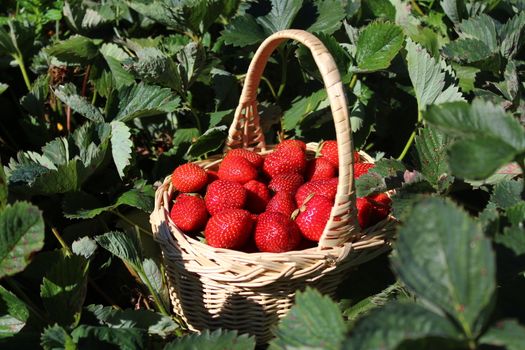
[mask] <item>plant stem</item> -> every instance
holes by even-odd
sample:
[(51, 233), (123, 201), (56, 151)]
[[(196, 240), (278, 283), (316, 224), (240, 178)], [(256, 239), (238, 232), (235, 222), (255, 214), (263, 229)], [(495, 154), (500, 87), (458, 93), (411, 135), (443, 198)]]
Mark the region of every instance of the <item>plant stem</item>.
[(285, 88), (287, 80), (287, 66), (288, 62), (287, 61), (289, 52), (287, 48), (285, 47), (284, 49), (280, 49), (279, 51), (281, 56), (281, 83), (278, 90), (277, 94), (277, 98), (280, 98)]
[[(396, 159), (400, 161), (403, 160), (411, 146), (415, 138), (417, 130), (417, 124), (415, 128), (409, 138), (402, 152), (398, 158)], [(422, 120), (422, 114), (420, 110), (418, 110), (418, 125)]]
[(91, 65), (88, 65), (86, 69), (82, 84), (81, 96), (86, 96), (87, 84), (89, 78), (91, 67)]
[(349, 84), (349, 89), (352, 90), (355, 86), (357, 82), (357, 74), (354, 74), (352, 77), (352, 78)]
[(15, 280), (10, 277), (5, 277), (4, 279), (7, 283), (13, 290), (24, 302), (33, 314), (44, 324), (49, 323), (44, 314), (32, 301), (23, 291)]
[(162, 315), (170, 316), (169, 312), (166, 309), (163, 302), (162, 301), (159, 297), (156, 291), (151, 284), (151, 283), (145, 274), (141, 270), (143, 269), (137, 269), (137, 273), (146, 286), (149, 292), (152, 296), (155, 303), (160, 313), (164, 314)]
[[(516, 161), (520, 167), (522, 171), (522, 175), (525, 179), (525, 156), (520, 156), (522, 157), (518, 157)], [(525, 200), (525, 180), (521, 195), (522, 200)]]
[(412, 0), (410, 1), (412, 6), (417, 13), (422, 16), (425, 16), (425, 14), (417, 3), (417, 2), (418, 1)]
[(146, 234), (147, 235), (152, 236), (152, 233), (141, 227), (132, 221), (130, 220), (125, 216), (121, 214), (118, 210), (114, 209), (109, 211), (118, 217), (125, 222), (133, 227), (137, 227), (139, 231), (140, 231)]
[(13, 56), (18, 65), (23, 77), (25, 83), (28, 90), (29, 92), (31, 89), (31, 82), (30, 82), (22, 56), (18, 54), (17, 54)]
[(73, 253), (67, 244), (63, 239), (56, 228), (52, 227), (51, 229), (56, 239), (57, 239), (61, 246), (66, 252), (66, 256), (70, 256), (74, 254)]
[(271, 83), (265, 76), (261, 76), (261, 80), (265, 82), (270, 90), (271, 93), (273, 97), (277, 102), (278, 98), (278, 97)]

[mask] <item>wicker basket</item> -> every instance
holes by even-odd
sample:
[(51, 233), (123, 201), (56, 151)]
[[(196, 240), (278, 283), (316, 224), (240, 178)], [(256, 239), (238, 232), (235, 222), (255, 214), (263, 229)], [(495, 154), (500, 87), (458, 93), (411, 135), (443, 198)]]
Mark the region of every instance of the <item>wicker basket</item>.
[[(332, 57), (320, 40), (311, 34), (300, 30), (285, 30), (272, 35), (264, 41), (257, 51), (250, 65), (239, 103), (226, 143), (226, 150), (241, 147), (256, 151), (264, 155), (271, 152), (272, 147), (265, 144), (257, 110), (256, 91), (267, 60), (276, 47), (287, 39), (293, 39), (300, 42), (310, 49), (323, 77), (328, 96), (335, 125), (339, 152), (339, 179), (335, 201), (329, 220), (317, 247), (303, 250), (280, 253), (249, 253), (212, 247), (182, 233), (169, 218), (170, 202), (176, 193), (168, 176), (156, 191), (155, 208), (150, 218), (155, 238), (160, 243), (167, 275), (173, 312), (181, 316), (191, 330), (198, 330), (220, 328), (234, 329), (255, 335), (259, 344), (265, 343), (272, 337), (271, 328), (293, 306), (295, 291), (308, 285), (332, 296), (348, 269), (371, 259), (389, 249), (386, 238), (393, 233), (394, 221), (389, 218), (363, 231), (356, 224), (356, 212), (353, 179), (353, 147), (346, 100), (336, 65)], [(221, 155), (195, 163), (207, 169), (216, 169), (222, 160)], [(309, 143), (307, 148), (309, 155), (317, 148), (317, 143)], [(363, 160), (372, 161), (366, 154), (360, 153)]]

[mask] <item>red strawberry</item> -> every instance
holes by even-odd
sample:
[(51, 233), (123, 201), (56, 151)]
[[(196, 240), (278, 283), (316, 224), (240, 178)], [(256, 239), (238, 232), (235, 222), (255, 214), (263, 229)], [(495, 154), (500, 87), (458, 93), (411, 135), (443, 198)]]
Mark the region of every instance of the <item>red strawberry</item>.
[(245, 149), (240, 148), (236, 149), (233, 149), (228, 152), (225, 158), (227, 158), (231, 156), (239, 156), (244, 158), (254, 165), (257, 168), (261, 168), (263, 164), (264, 160), (264, 158), (259, 154), (252, 151), (247, 150)]
[(356, 178), (356, 179), (365, 174), (368, 173), (369, 170), (374, 167), (374, 164), (368, 163), (355, 163), (354, 166), (354, 178)]
[(184, 232), (189, 232), (198, 231), (205, 227), (208, 218), (208, 214), (204, 200), (200, 196), (196, 196), (184, 194), (179, 194), (176, 199), (170, 211), (170, 217), (178, 228)]
[(274, 196), (268, 203), (266, 207), (266, 212), (279, 212), (289, 217), (291, 216), (294, 211), (297, 207), (295, 202), (294, 197), (291, 193), (285, 192), (277, 192)]
[(281, 192), (285, 192), (289, 193), (294, 194), (297, 190), (304, 182), (303, 177), (296, 173), (287, 173), (278, 175), (272, 178), (268, 186), (272, 191), (276, 193)]
[(371, 203), (368, 201), (366, 197), (359, 197), (361, 198), (357, 198), (356, 205), (358, 211), (357, 216), (359, 225), (363, 229), (369, 226), (372, 220), (373, 211), (373, 207)]
[(206, 208), (211, 215), (215, 215), (221, 211), (228, 209), (240, 209), (244, 207), (247, 196), (247, 190), (240, 184), (232, 181), (222, 180), (217, 180), (209, 185), (205, 197)]
[(327, 179), (335, 177), (337, 173), (337, 169), (330, 161), (325, 158), (315, 158), (308, 161), (306, 169), (305, 176), (306, 181), (318, 180), (323, 179)]
[(253, 221), (249, 212), (242, 209), (227, 209), (211, 217), (208, 222), (204, 231), (204, 235), (209, 246), (219, 248), (236, 249), (241, 247), (248, 241), (253, 225)]
[(280, 174), (293, 173), (303, 174), (306, 167), (306, 156), (304, 150), (298, 147), (285, 147), (270, 154), (265, 158), (263, 166), (263, 171), (268, 177), (272, 178)]
[(300, 211), (296, 218), (296, 222), (305, 238), (314, 241), (319, 241), (326, 225), (329, 219), (332, 206), (332, 200), (321, 195), (314, 195), (305, 205), (300, 208)]
[(206, 170), (207, 176), (208, 178), (207, 183), (210, 184), (216, 180), (218, 180), (219, 179), (217, 171), (211, 170)]
[(298, 227), (296, 223), (284, 214), (277, 212), (266, 212), (258, 216), (255, 231), (255, 240), (258, 250), (265, 252), (274, 252), (276, 253), (289, 251), (295, 249), (301, 241), (302, 237)]
[(246, 209), (253, 213), (260, 213), (264, 212), (267, 205), (270, 199), (270, 192), (265, 184), (256, 180), (252, 180), (243, 185), (247, 192)]
[(379, 194), (368, 196), (367, 199), (372, 205), (373, 209), (372, 222), (376, 223), (382, 220), (387, 217), (390, 211), (391, 201), (390, 197), (384, 193), (379, 193)]
[(224, 180), (234, 181), (243, 184), (249, 181), (257, 178), (258, 174), (256, 169), (251, 162), (240, 156), (229, 156), (224, 159), (220, 165), (218, 172), (219, 179)]
[(354, 163), (359, 163), (360, 161), (360, 156), (358, 152), (359, 151), (354, 151)]
[(204, 169), (195, 164), (191, 163), (186, 163), (176, 168), (173, 173), (171, 179), (173, 186), (178, 190), (182, 192), (197, 192), (201, 190), (207, 183), (207, 175)]
[(296, 203), (299, 208), (302, 205), (308, 196), (312, 194), (317, 195), (321, 195), (333, 201), (336, 195), (338, 182), (338, 178), (319, 180), (308, 182), (301, 186), (297, 191), (295, 195)]
[(304, 151), (306, 151), (306, 145), (303, 141), (292, 139), (288, 139), (290, 140), (284, 140), (276, 146), (275, 151), (279, 150), (280, 149), (291, 147), (296, 147), (300, 148)]
[(326, 140), (328, 141), (324, 141), (321, 145), (320, 151), (321, 157), (322, 157), (326, 158), (329, 162), (330, 161), (337, 169), (339, 165), (339, 161), (338, 150), (337, 141), (333, 140)]

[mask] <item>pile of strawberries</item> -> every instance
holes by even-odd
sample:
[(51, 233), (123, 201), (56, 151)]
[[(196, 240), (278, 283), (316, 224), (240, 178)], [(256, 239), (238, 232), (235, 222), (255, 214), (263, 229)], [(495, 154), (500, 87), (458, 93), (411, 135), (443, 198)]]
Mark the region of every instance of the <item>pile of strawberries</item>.
[[(319, 240), (330, 216), (337, 188), (339, 159), (336, 140), (321, 143), (317, 158), (307, 159), (305, 142), (297, 140), (287, 140), (277, 145), (274, 151), (265, 157), (246, 149), (233, 149), (226, 154), (217, 171), (206, 170), (193, 163), (183, 164), (175, 169), (171, 178), (173, 186), (180, 192), (172, 205), (170, 216), (177, 227), (186, 234), (194, 234), (203, 230), (207, 244), (214, 247), (247, 251), (282, 252), (308, 247)], [(386, 218), (390, 210), (390, 198), (382, 194), (357, 199), (359, 225), (364, 228)], [(358, 177), (369, 171), (373, 164), (359, 162), (359, 155), (355, 153), (354, 177)]]

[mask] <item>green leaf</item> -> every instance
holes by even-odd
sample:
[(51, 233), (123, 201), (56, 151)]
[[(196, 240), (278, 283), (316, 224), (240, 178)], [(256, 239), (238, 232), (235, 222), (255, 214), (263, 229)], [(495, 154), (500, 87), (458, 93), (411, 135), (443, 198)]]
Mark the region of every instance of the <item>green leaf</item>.
[(221, 146), (226, 138), (228, 126), (217, 126), (209, 129), (196, 140), (189, 148), (186, 154), (189, 157), (193, 158), (197, 158), (202, 156), (208, 153), (218, 150)]
[[(169, 152), (177, 152), (181, 145), (185, 144), (189, 144), (199, 137), (200, 133), (197, 128), (183, 128), (181, 129), (177, 129), (174, 136), (172, 143), (173, 143), (173, 148)], [(216, 125), (212, 125), (214, 121), (213, 115), (210, 119), (210, 127), (214, 127)], [(232, 113), (233, 115), (233, 110)]]
[(112, 328), (129, 328), (142, 330), (150, 334), (165, 337), (173, 333), (178, 327), (171, 317), (147, 310), (142, 309), (134, 310), (118, 310), (108, 306), (106, 307), (99, 305), (90, 305), (86, 307), (88, 311), (93, 313), (102, 325), (108, 326)]
[(87, 64), (96, 57), (99, 53), (96, 41), (80, 35), (70, 36), (68, 39), (59, 42), (50, 47), (46, 50), (47, 54), (55, 57), (62, 62), (82, 64)]
[(344, 322), (340, 311), (337, 305), (328, 296), (324, 296), (314, 289), (307, 288), (305, 292), (297, 292), (295, 305), (291, 308), (289, 312), (280, 322), (275, 332), (276, 338), (271, 341), (269, 349), (309, 348), (330, 349), (339, 349), (346, 332), (346, 326)]
[(103, 56), (106, 61), (112, 74), (112, 77), (115, 83), (115, 87), (118, 89), (135, 84), (135, 80), (132, 74), (128, 72), (123, 68), (122, 63), (113, 57), (109, 56)]
[(429, 338), (454, 339), (460, 339), (461, 336), (452, 323), (445, 318), (415, 303), (405, 303), (395, 302), (386, 305), (385, 307), (373, 310), (365, 317), (358, 322), (351, 332), (349, 337), (344, 344), (343, 349), (361, 350), (374, 349), (395, 350), (404, 342)]
[(361, 32), (358, 39), (356, 51), (356, 57), (358, 72), (371, 72), (388, 68), (392, 60), (397, 54), (402, 47), (404, 40), (402, 28), (392, 23), (384, 22), (375, 22), (365, 27)]
[(182, 80), (185, 90), (188, 90), (190, 88), (197, 78), (199, 73), (203, 69), (206, 62), (206, 53), (202, 45), (194, 42), (189, 42), (182, 50), (177, 53), (177, 59), (179, 63), (179, 75), (181, 76)]
[(154, 190), (150, 184), (142, 187), (132, 189), (123, 193), (117, 198), (116, 202), (110, 205), (104, 206), (94, 197), (84, 192), (72, 192), (65, 195), (63, 204), (64, 212), (64, 216), (71, 219), (85, 219), (92, 218), (104, 212), (116, 209), (117, 208), (122, 205), (130, 206), (141, 210), (147, 213), (151, 212), (153, 210)]
[(221, 37), (224, 41), (227, 44), (239, 47), (243, 47), (261, 42), (266, 38), (264, 31), (250, 14), (246, 14), (244, 15), (235, 17), (231, 22), (221, 33)]
[(7, 290), (2, 286), (0, 286), (0, 339), (11, 337), (20, 332), (25, 325), (29, 317), (29, 311), (24, 302), (19, 299), (16, 295)]
[(286, 29), (290, 28), (293, 21), (295, 17), (299, 11), (302, 5), (303, 0), (271, 0), (272, 8), (270, 12), (266, 15), (262, 17), (257, 18), (257, 22), (263, 27), (267, 35)]
[(442, 191), (446, 190), (453, 180), (450, 175), (450, 171), (447, 162), (447, 156), (446, 149), (451, 143), (451, 139), (446, 135), (431, 127), (421, 128), (415, 139), (415, 146), (417, 153), (417, 160), (419, 169), (425, 177), (425, 179), (433, 185), (437, 190)]
[(495, 242), (501, 244), (510, 249), (517, 255), (521, 255), (525, 254), (525, 231), (522, 226), (515, 225), (513, 226), (505, 228), (503, 233), (495, 235)]
[(506, 180), (496, 184), (490, 198), (490, 201), (496, 204), (498, 208), (507, 209), (519, 204), (522, 200), (521, 197), (521, 193), (523, 186), (523, 180)]
[(288, 131), (293, 130), (297, 127), (306, 116), (315, 111), (316, 111), (321, 102), (327, 99), (326, 89), (322, 89), (313, 93), (309, 96), (305, 97), (299, 97), (295, 99), (292, 103), (291, 107), (284, 113), (282, 125), (284, 129)]
[(525, 328), (515, 320), (504, 320), (499, 322), (488, 330), (479, 340), (479, 343), (504, 348), (508, 350), (520, 350), (525, 348)]
[(495, 51), (498, 47), (498, 40), (497, 35), (496, 22), (492, 18), (485, 14), (482, 14), (475, 17), (469, 18), (461, 22), (458, 26), (460, 30), (460, 36), (468, 38), (474, 38), (479, 40), (483, 42), (491, 51)]
[(13, 55), (17, 55), (19, 51), (18, 50), (17, 44), (16, 37), (13, 32), (11, 22), (9, 22), (10, 29), (9, 33), (4, 30), (3, 26), (0, 26), (0, 53), (3, 54), (7, 54), (13, 56)]
[(183, 86), (182, 79), (175, 63), (172, 59), (157, 48), (147, 47), (137, 51), (137, 56), (138, 60), (131, 65), (129, 69), (142, 79), (147, 82), (169, 87), (179, 92), (183, 92)]
[(493, 55), (493, 53), (489, 47), (487, 47), (485, 43), (477, 39), (471, 38), (462, 38), (457, 40), (456, 40), (449, 43), (443, 47), (443, 51), (445, 55), (451, 58), (468, 63), (480, 62), (487, 59)]
[(2, 166), (0, 161), (0, 209), (3, 210), (6, 206), (8, 202), (8, 184), (6, 176), (4, 171), (4, 167)]
[(76, 350), (77, 347), (70, 335), (66, 331), (65, 329), (57, 324), (46, 328), (41, 335), (41, 346), (46, 350), (56, 350), (60, 349), (69, 350)]
[(164, 286), (163, 285), (162, 276), (160, 270), (154, 260), (148, 258), (143, 261), (142, 265), (144, 272), (145, 279), (147, 278), (155, 292), (159, 295), (162, 295), (164, 290), (163, 291)]
[(449, 82), (454, 78), (450, 76), (451, 68), (437, 61), (432, 57), (419, 45), (408, 39), (406, 44), (408, 69), (410, 78), (412, 82), (417, 100), (419, 110), (424, 110), (426, 106), (435, 103), (442, 103), (450, 101), (462, 101), (463, 98), (457, 87)]
[(0, 212), (0, 278), (5, 276), (12, 275), (23, 270), (29, 262), (31, 254), (38, 251), (43, 247), (44, 241), (44, 223), (41, 211), (36, 207), (26, 202), (16, 202), (13, 206), (9, 205)]
[(93, 255), (97, 248), (96, 242), (92, 239), (87, 236), (85, 236), (77, 240), (72, 243), (72, 249), (73, 253), (77, 255), (82, 256), (86, 259), (88, 259)]
[(356, 180), (356, 193), (357, 197), (363, 197), (375, 193), (384, 192), (390, 189), (400, 187), (403, 181), (403, 175), (406, 169), (404, 165), (399, 161), (392, 159), (380, 159), (368, 173), (361, 176)]
[(46, 274), (41, 285), (40, 292), (44, 306), (52, 319), (61, 325), (67, 327), (77, 325), (80, 319), (82, 308), (86, 294), (87, 288), (87, 278), (89, 263), (84, 257), (76, 255), (70, 256), (62, 256), (51, 268)]
[(525, 149), (525, 131), (518, 121), (506, 113), (501, 106), (485, 101), (476, 98), (470, 105), (465, 102), (454, 102), (436, 106), (431, 106), (424, 116), (427, 121), (435, 125), (449, 134), (467, 137), (487, 137), (496, 139), (512, 147), (517, 151), (521, 151)]
[(137, 247), (137, 244), (134, 239), (122, 232), (112, 231), (99, 236), (95, 237), (95, 239), (100, 246), (121, 259), (127, 263), (131, 265), (136, 269), (141, 269), (141, 262), (142, 258)]
[(112, 121), (111, 124), (112, 131), (111, 134), (111, 141), (113, 160), (115, 164), (120, 177), (123, 178), (125, 174), (125, 169), (130, 163), (131, 155), (133, 147), (133, 143), (130, 138), (131, 137), (130, 128), (122, 122), (118, 121)]
[(443, 10), (453, 23), (457, 24), (458, 23), (468, 16), (467, 8), (466, 8), (464, 0), (441, 0), (440, 3)]
[(500, 28), (499, 35), (501, 39), (501, 46), (500, 51), (505, 58), (511, 59), (517, 54), (523, 45), (524, 41), (525, 31), (525, 12), (522, 11), (516, 15), (509, 20)]
[(480, 226), (463, 211), (447, 200), (436, 198), (429, 198), (417, 204), (398, 231), (398, 239), (391, 261), (394, 269), (402, 281), (420, 297), (430, 304), (443, 310), (455, 319), (468, 337), (472, 339), (477, 336), (485, 325), (492, 310), (495, 287), (495, 257), (491, 247), (490, 240), (485, 237)]
[(395, 20), (396, 13), (396, 9), (390, 0), (366, 0), (362, 2), (362, 11), (371, 18), (382, 18), (387, 19), (393, 21)]
[(104, 122), (104, 117), (98, 108), (91, 104), (86, 98), (81, 96), (77, 94), (75, 85), (70, 83), (60, 86), (54, 90), (54, 94), (65, 104), (71, 107), (72, 110), (78, 113), (91, 121), (100, 122)]
[(458, 141), (449, 148), (449, 158), (450, 168), (453, 174), (466, 179), (477, 180), (481, 180), (487, 178), (504, 165), (512, 161), (516, 154), (516, 150), (511, 146), (497, 138), (489, 136), (478, 136), (476, 137)]
[(143, 331), (131, 328), (115, 328), (91, 326), (82, 324), (72, 331), (71, 335), (73, 342), (78, 343), (83, 341), (94, 346), (107, 346), (107, 343), (114, 345), (120, 349), (127, 350), (140, 350), (145, 348)]
[(385, 181), (381, 175), (377, 173), (373, 172), (368, 173), (361, 176), (355, 180), (356, 194), (358, 198), (367, 196), (374, 193), (385, 192), (387, 188)]
[(321, 32), (327, 34), (332, 34), (336, 31), (341, 27), (342, 21), (345, 18), (346, 14), (343, 7), (343, 2), (336, 0), (314, 0), (317, 10), (317, 17), (315, 21), (307, 30), (310, 32), (317, 33)]
[(241, 335), (238, 335), (237, 331), (225, 330), (220, 329), (213, 331), (205, 330), (200, 334), (193, 334), (187, 335), (167, 344), (164, 348), (164, 350), (191, 350), (196, 349), (219, 350), (227, 349), (230, 350), (246, 350), (255, 349), (255, 341), (253, 337), (245, 334)]
[(20, 103), (22, 107), (32, 115), (35, 116), (44, 118), (46, 111), (46, 104), (48, 103), (49, 87), (49, 77), (47, 73), (46, 74), (40, 75), (32, 84), (31, 90), (24, 96), (20, 99)]
[(4, 92), (6, 91), (9, 86), (9, 85), (4, 83), (0, 83), (0, 95)]
[(419, 180), (417, 181), (405, 184), (392, 195), (392, 212), (395, 217), (401, 220), (409, 216), (413, 207), (422, 200), (429, 197), (433, 190), (432, 186), (426, 181)]
[(119, 90), (119, 101), (118, 105), (119, 109), (117, 114), (114, 119), (118, 121), (125, 122), (138, 118), (172, 112), (179, 106), (180, 101), (179, 97), (174, 96), (170, 89), (152, 85), (147, 85), (143, 83)]

